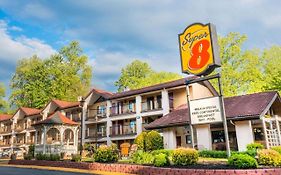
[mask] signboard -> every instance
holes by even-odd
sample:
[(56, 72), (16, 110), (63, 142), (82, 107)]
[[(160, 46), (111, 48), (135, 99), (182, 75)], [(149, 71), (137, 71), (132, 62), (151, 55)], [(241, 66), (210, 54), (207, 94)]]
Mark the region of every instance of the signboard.
[(211, 123), (222, 122), (221, 108), (220, 105), (220, 97), (212, 97), (208, 98), (193, 100), (190, 101), (190, 112), (191, 124), (204, 124), (208, 123), (209, 124)]
[(179, 43), (181, 59), (182, 71), (184, 73), (192, 74), (200, 76), (201, 75), (207, 75), (211, 73), (215, 68), (220, 66), (219, 52), (217, 38), (216, 30), (214, 25), (209, 23), (209, 24), (204, 25), (200, 23), (196, 23), (187, 27), (183, 33), (179, 35)]

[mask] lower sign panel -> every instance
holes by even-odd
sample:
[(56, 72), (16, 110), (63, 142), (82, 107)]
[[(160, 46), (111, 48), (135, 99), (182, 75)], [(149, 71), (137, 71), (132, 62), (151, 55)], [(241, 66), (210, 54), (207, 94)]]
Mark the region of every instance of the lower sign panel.
[(202, 124), (213, 123), (222, 122), (221, 110), (220, 103), (220, 97), (209, 97), (211, 98), (207, 98), (201, 99), (191, 100), (189, 104), (190, 108), (191, 120), (191, 124)]

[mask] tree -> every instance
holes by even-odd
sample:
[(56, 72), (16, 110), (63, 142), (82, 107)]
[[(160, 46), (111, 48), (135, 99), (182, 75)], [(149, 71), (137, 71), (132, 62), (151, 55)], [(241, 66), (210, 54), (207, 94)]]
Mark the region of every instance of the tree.
[(10, 98), (13, 105), (40, 108), (44, 106), (49, 100), (54, 98), (63, 100), (76, 101), (78, 96), (83, 95), (88, 91), (92, 74), (92, 68), (87, 63), (89, 58), (83, 54), (78, 42), (73, 41), (69, 45), (64, 47), (56, 54), (47, 59), (41, 59), (36, 56), (30, 58), (26, 58), (19, 61), (16, 68), (16, 72), (13, 76), (11, 82), (11, 88), (12, 92)]
[(1, 83), (0, 86), (0, 113), (6, 113), (8, 109), (7, 110), (8, 105), (7, 101), (3, 99), (5, 96), (5, 89), (4, 84)]
[(141, 60), (134, 60), (134, 61), (126, 66), (126, 67), (122, 68), (121, 74), (119, 78), (115, 83), (115, 86), (117, 86), (119, 92), (126, 90), (127, 88), (132, 89), (136, 89), (144, 87), (173, 80), (181, 78), (182, 77), (178, 74), (169, 72), (157, 72), (153, 70), (152, 69), (149, 65), (148, 63), (140, 61)]
[[(257, 92), (262, 90), (264, 85), (262, 68), (264, 63), (261, 58), (260, 50), (256, 49), (248, 50), (243, 50), (242, 46), (247, 39), (246, 35), (242, 35), (238, 33), (230, 33), (224, 37), (219, 37), (220, 55), (222, 66), (221, 70), (222, 78), (223, 91), (225, 96), (231, 96), (249, 93)], [(217, 84), (213, 83), (216, 88)]]

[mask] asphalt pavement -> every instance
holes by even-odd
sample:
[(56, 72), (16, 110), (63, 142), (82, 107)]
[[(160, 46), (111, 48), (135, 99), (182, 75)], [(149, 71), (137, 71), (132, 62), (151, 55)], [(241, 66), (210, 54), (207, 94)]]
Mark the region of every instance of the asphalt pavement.
[(44, 170), (37, 169), (23, 168), (11, 167), (7, 167), (1, 166), (0, 169), (0, 175), (90, 175), (85, 173), (80, 173), (64, 172), (60, 171)]

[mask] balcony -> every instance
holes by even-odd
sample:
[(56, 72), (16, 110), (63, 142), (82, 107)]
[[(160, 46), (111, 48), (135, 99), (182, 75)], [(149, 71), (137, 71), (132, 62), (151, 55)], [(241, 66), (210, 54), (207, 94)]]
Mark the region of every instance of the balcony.
[(158, 110), (162, 110), (162, 105), (161, 101), (145, 101), (147, 102), (142, 102), (141, 111), (142, 112), (146, 112)]
[(20, 132), (24, 131), (27, 127), (20, 125), (21, 126), (16, 126), (15, 128), (15, 132)]
[(106, 109), (90, 109), (87, 116), (86, 120), (89, 121), (98, 121), (102, 119), (106, 118)]
[(93, 138), (98, 139), (103, 138), (107, 136), (106, 133), (106, 129), (102, 129), (104, 130), (98, 131), (96, 134), (95, 131), (93, 131), (86, 135), (86, 138), (89, 139), (95, 139)]
[(136, 111), (135, 107), (135, 103), (130, 103), (132, 104), (124, 105), (116, 106), (112, 106), (110, 109), (110, 116), (114, 116), (128, 114), (134, 114)]
[(11, 134), (12, 133), (12, 129), (10, 128), (1, 128), (0, 130), (0, 134)]
[(111, 127), (110, 128), (110, 136), (115, 136), (130, 135), (135, 135), (136, 133), (136, 124), (134, 123), (135, 124), (125, 125), (114, 125)]
[(1, 141), (0, 143), (0, 147), (8, 147), (12, 145), (8, 142)]

